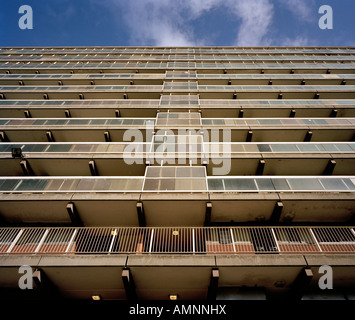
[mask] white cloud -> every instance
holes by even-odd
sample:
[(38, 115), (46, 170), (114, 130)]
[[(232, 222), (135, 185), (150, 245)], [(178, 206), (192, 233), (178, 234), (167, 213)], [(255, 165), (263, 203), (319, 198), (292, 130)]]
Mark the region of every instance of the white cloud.
[(273, 6), (269, 0), (231, 0), (229, 2), (232, 8), (233, 13), (241, 20), (241, 24), (239, 27), (238, 34), (236, 40), (235, 45), (240, 46), (253, 46), (268, 45), (270, 41), (266, 38), (271, 25), (273, 16)]
[[(130, 42), (135, 45), (176, 46), (194, 46), (211, 45), (211, 34), (198, 38), (194, 33), (194, 21), (215, 8), (224, 8), (229, 19), (235, 16), (235, 41), (230, 45), (241, 46), (256, 46), (279, 45), (295, 45), (306, 46), (310, 41), (305, 37), (274, 39), (271, 33), (275, 7), (272, 0), (133, 0), (129, 1), (101, 0), (105, 4), (115, 9), (121, 10), (124, 21), (129, 28)], [(310, 19), (310, 7), (315, 0), (279, 0), (289, 11), (305, 20)], [(218, 31), (219, 24), (215, 30)]]
[(311, 41), (306, 37), (302, 36), (298, 36), (295, 38), (291, 38), (287, 37), (281, 40), (281, 41), (279, 44), (279, 46), (297, 46), (301, 47), (313, 45), (317, 45)]
[(282, 5), (288, 10), (297, 18), (304, 21), (309, 22), (310, 22), (317, 18), (318, 9), (317, 11), (315, 8), (315, 4), (314, 0), (279, 0), (281, 4)]
[(125, 12), (125, 21), (130, 30), (131, 40), (132, 43), (151, 44), (158, 46), (190, 46), (197, 45), (200, 43), (193, 39), (193, 35), (189, 29), (187, 23), (189, 16), (184, 16), (184, 8), (186, 11), (186, 1), (146, 0), (136, 0), (126, 2), (122, 8)]

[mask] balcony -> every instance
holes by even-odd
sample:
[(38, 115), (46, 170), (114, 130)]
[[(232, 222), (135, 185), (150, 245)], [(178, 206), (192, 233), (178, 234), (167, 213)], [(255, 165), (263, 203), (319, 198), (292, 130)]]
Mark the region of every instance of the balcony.
[[(49, 289), (45, 291), (47, 299), (58, 290), (62, 297), (80, 299), (92, 299), (92, 295), (100, 295), (102, 299), (127, 299), (129, 292), (122, 281), (124, 277), (134, 278), (135, 288), (134, 292), (138, 299), (151, 299), (167, 300), (170, 294), (178, 294), (179, 300), (192, 299), (206, 299), (208, 293), (212, 271), (218, 268), (219, 278), (217, 291), (257, 288), (263, 292), (264, 296), (283, 299), (292, 293), (292, 288), (298, 277), (306, 268), (311, 270), (314, 275), (309, 287), (318, 291), (319, 267), (327, 263), (332, 266), (334, 283), (345, 290), (352, 287), (354, 280), (355, 237), (353, 227), (263, 227), (183, 228), (179, 227), (157, 228), (125, 228), (112, 226), (105, 228), (56, 228), (52, 227), (38, 228), (0, 228), (0, 286), (6, 290), (0, 292), (2, 298), (20, 297), (23, 291), (18, 288), (19, 270), (20, 265), (30, 265), (33, 271), (37, 270), (43, 279), (42, 285)], [(28, 290), (28, 294), (39, 294), (36, 289)]]
[[(269, 143), (264, 142), (256, 143), (240, 143), (236, 142), (226, 143), (212, 143), (203, 141), (203, 137), (199, 135), (183, 136), (162, 136), (154, 135), (151, 142), (138, 143), (118, 142), (103, 142), (99, 143), (89, 142), (66, 143), (56, 142), (49, 143), (39, 142), (0, 143), (0, 176), (20, 176), (24, 175), (51, 176), (88, 176), (92, 175), (109, 176), (144, 176), (147, 161), (152, 165), (170, 164), (185, 165), (191, 161), (195, 165), (206, 165), (208, 175), (212, 175), (214, 168), (220, 166), (215, 161), (230, 156), (231, 166), (228, 175), (323, 175), (355, 175), (354, 155), (355, 143), (349, 142), (333, 142), (313, 143), (307, 142), (293, 143), (289, 142)], [(12, 153), (12, 149), (21, 149), (21, 154), (15, 157)], [(27, 171), (23, 166), (23, 161), (26, 161)]]
[[(46, 223), (75, 224), (79, 220), (81, 225), (88, 226), (100, 225), (143, 226), (166, 226), (170, 225), (183, 226), (201, 226), (207, 223), (252, 222), (271, 221), (320, 222), (324, 223), (341, 222), (349, 222), (353, 218), (355, 201), (355, 181), (353, 176), (258, 176), (206, 176), (205, 167), (163, 166), (149, 166), (144, 177), (135, 176), (124, 177), (2, 177), (0, 181), (0, 210), (2, 218), (9, 223)], [(73, 204), (76, 208), (77, 215), (80, 219), (74, 219), (72, 212), (67, 208)], [(325, 215), (324, 211), (325, 207), (330, 208)], [(48, 211), (49, 204), (52, 209)]]
[(110, 61), (98, 63), (100, 62), (71, 61), (63, 62), (44, 62), (38, 63), (38, 61), (19, 62), (4, 62), (0, 64), (0, 69), (4, 72), (9, 70), (14, 74), (26, 74), (33, 73), (34, 70), (38, 70), (41, 74), (58, 73), (68, 73), (71, 71), (78, 73), (96, 73), (100, 70), (106, 73), (128, 72), (133, 74), (137, 69), (139, 73), (165, 73), (166, 69), (175, 70), (197, 69), (199, 73), (223, 73), (225, 69), (232, 73), (250, 73), (254, 74), (258, 73), (262, 70), (267, 70), (266, 73), (281, 73), (290, 74), (291, 71), (297, 69), (298, 72), (310, 74), (319, 73), (326, 73), (328, 69), (335, 73), (353, 73), (355, 66), (351, 61), (344, 63), (321, 62), (313, 61), (288, 63), (273, 62), (266, 62), (261, 61), (256, 63), (249, 62), (245, 63), (212, 62), (182, 62), (178, 61), (172, 62), (145, 62), (145, 59), (142, 63), (133, 61), (128, 63), (119, 61), (118, 63)]
[(55, 228), (0, 228), (0, 255), (29, 255), (33, 254), (40, 255), (111, 254), (162, 254), (166, 255), (177, 254), (225, 254), (229, 255), (254, 254), (355, 254), (355, 233), (353, 227), (207, 227), (193, 228), (189, 227), (141, 228), (103, 227), (81, 228)]
[[(212, 131), (218, 132), (219, 141), (223, 141), (224, 129), (231, 130), (231, 142), (275, 142), (298, 141), (352, 141), (354, 134), (355, 118), (256, 118), (247, 118), (243, 119), (237, 118), (205, 118), (199, 119), (200, 113), (166, 113), (160, 112), (156, 118), (53, 118), (48, 119), (40, 118), (24, 118), (0, 119), (0, 131), (2, 131), (2, 142), (41, 142), (50, 141), (65, 142), (84, 141), (99, 142), (108, 141), (123, 142), (123, 136), (127, 129), (137, 129), (141, 130), (143, 141), (150, 141), (153, 131), (161, 135), (164, 130), (178, 134), (181, 129), (197, 133), (203, 133), (205, 129), (209, 136)], [(47, 138), (49, 130), (51, 134), (51, 139)]]
[(25, 85), (51, 85), (63, 85), (65, 86), (72, 85), (147, 85), (162, 85), (164, 81), (170, 81), (193, 80), (198, 81), (199, 85), (232, 85), (332, 85), (355, 85), (355, 75), (351, 74), (199, 74), (194, 71), (167, 71), (166, 74), (146, 74), (128, 73), (106, 74), (10, 74), (0, 75), (0, 85), (18, 85), (20, 80)]
[(203, 117), (208, 118), (232, 118), (237, 116), (247, 118), (259, 118), (264, 117), (271, 118), (290, 117), (291, 113), (294, 117), (301, 118), (332, 117), (336, 116), (341, 117), (355, 117), (355, 112), (353, 107), (355, 104), (355, 100), (349, 99), (287, 99), (271, 99), (267, 100), (253, 99), (198, 99), (198, 96), (163, 95), (160, 99), (109, 99), (105, 100), (99, 99), (69, 100), (71, 99), (61, 100), (0, 100), (0, 107), (1, 113), (0, 117), (5, 118), (23, 118), (27, 112), (34, 118), (60, 118), (64, 116), (69, 112), (72, 117), (102, 117), (106, 118), (115, 116), (118, 110), (121, 117), (156, 117), (157, 111), (168, 112), (187, 112), (191, 111), (196, 112), (200, 110)]
[(355, 86), (351, 85), (255, 85), (199, 85), (195, 82), (164, 82), (164, 85), (102, 85), (48, 86), (4, 86), (0, 87), (0, 91), (6, 99), (41, 99), (45, 94), (51, 99), (78, 99), (80, 95), (88, 99), (122, 99), (126, 96), (133, 99), (158, 99), (161, 94), (173, 94), (182, 93), (186, 95), (188, 93), (199, 94), (201, 99), (232, 99), (235, 95), (240, 99), (278, 99), (281, 93), (283, 99), (311, 99), (318, 95), (318, 99), (355, 99)]
[(293, 54), (302, 54), (307, 55), (322, 54), (351, 55), (355, 54), (355, 50), (351, 48), (319, 47), (306, 47), (302, 48), (288, 47), (262, 47), (258, 48), (252, 47), (237, 47), (233, 48), (229, 47), (207, 48), (206, 47), (168, 48), (136, 47), (132, 47), (128, 48), (124, 47), (89, 47), (85, 48), (81, 47), (58, 47), (54, 48), (42, 47), (34, 47), (14, 48), (9, 47), (0, 49), (0, 54), (61, 54), (59, 55), (68, 54), (107, 54), (111, 53), (128, 54), (172, 54), (192, 54), (196, 53), (201, 54), (240, 54), (244, 55), (267, 54), (282, 54), (286, 55)]

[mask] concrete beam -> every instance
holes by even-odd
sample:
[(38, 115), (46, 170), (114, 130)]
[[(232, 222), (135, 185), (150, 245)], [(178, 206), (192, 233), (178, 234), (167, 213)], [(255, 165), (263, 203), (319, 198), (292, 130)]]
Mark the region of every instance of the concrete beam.
[(9, 140), (5, 132), (3, 131), (1, 131), (0, 134), (0, 141), (3, 142), (9, 142)]
[(249, 130), (247, 134), (246, 142), (251, 142), (252, 140), (253, 131), (251, 130)]
[(265, 164), (265, 160), (261, 159), (260, 159), (258, 163), (258, 166), (256, 171), (256, 175), (263, 175)]
[(281, 214), (283, 209), (283, 203), (281, 201), (277, 201), (274, 208), (270, 219), (270, 223), (278, 223), (280, 219)]
[(293, 109), (290, 111), (290, 113), (289, 117), (292, 118), (294, 118), (296, 113), (296, 111), (297, 110)]
[(73, 202), (69, 202), (66, 207), (68, 213), (73, 225), (76, 227), (83, 227), (84, 225), (78, 213), (74, 203)]
[(211, 272), (210, 284), (208, 288), (207, 300), (216, 300), (218, 286), (219, 276), (219, 269), (217, 268), (213, 268)]
[(291, 286), (290, 291), (290, 298), (293, 300), (300, 300), (302, 297), (309, 284), (313, 277), (312, 269), (308, 267), (304, 267), (297, 277), (294, 282)]
[(92, 176), (97, 176), (99, 175), (96, 167), (95, 162), (96, 161), (93, 160), (89, 161), (89, 165), (90, 171)]
[(127, 299), (130, 300), (137, 300), (136, 290), (134, 280), (129, 268), (124, 268), (122, 272), (122, 279), (124, 287), (126, 294)]
[(145, 215), (144, 211), (143, 204), (142, 202), (138, 202), (137, 205), (137, 213), (139, 225), (141, 227), (146, 227), (146, 222)]
[(32, 118), (31, 114), (29, 110), (24, 110), (25, 119), (26, 118)]
[(110, 134), (109, 131), (105, 131), (104, 133), (105, 141), (107, 142), (111, 142)]
[(48, 299), (55, 298), (55, 299), (60, 298), (60, 295), (57, 288), (56, 287), (50, 280), (45, 273), (41, 269), (37, 268), (32, 274), (32, 278), (36, 288), (44, 299)]
[(46, 135), (48, 142), (55, 142), (54, 136), (53, 135), (51, 131), (49, 129), (46, 133)]
[(323, 175), (332, 175), (336, 165), (336, 161), (334, 160), (329, 160), (327, 165), (323, 172)]
[(332, 109), (330, 116), (331, 117), (336, 117), (338, 113), (338, 110), (336, 109)]
[(29, 160), (24, 159), (20, 161), (20, 165), (22, 169), (24, 174), (30, 176), (34, 175), (34, 173), (28, 161)]
[(211, 202), (207, 202), (206, 205), (206, 210), (205, 217), (204, 226), (210, 226), (211, 224), (211, 218), (212, 208), (212, 204)]
[(71, 114), (69, 109), (66, 109), (65, 112), (65, 117), (67, 118), (71, 118)]
[(305, 142), (310, 142), (311, 141), (312, 135), (313, 134), (312, 131), (308, 130), (305, 136), (304, 141)]

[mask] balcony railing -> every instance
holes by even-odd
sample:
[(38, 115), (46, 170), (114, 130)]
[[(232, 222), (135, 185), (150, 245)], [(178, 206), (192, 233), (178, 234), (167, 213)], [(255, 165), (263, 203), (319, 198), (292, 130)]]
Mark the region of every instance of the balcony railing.
[(313, 55), (297, 54), (299, 55), (290, 54), (286, 56), (282, 55), (237, 55), (213, 55), (199, 54), (195, 55), (187, 54), (175, 54), (153, 55), (139, 55), (133, 54), (121, 55), (117, 53), (88, 55), (72, 54), (67, 55), (39, 54), (35, 55), (31, 54), (23, 54), (19, 55), (15, 53), (11, 55), (2, 55), (0, 50), (0, 61), (49, 61), (53, 62), (66, 61), (90, 61), (94, 62), (99, 61), (108, 61), (125, 62), (138, 61), (142, 62), (149, 61), (157, 61), (161, 60), (166, 61), (188, 61), (192, 62), (205, 61), (214, 61), (219, 62), (224, 60), (237, 62), (244, 61), (283, 61), (283, 60), (295, 62), (314, 61), (318, 61), (322, 62), (327, 61), (342, 61), (346, 60), (351, 61), (355, 60), (355, 55), (344, 55), (340, 56), (336, 55)]
[(55, 255), (96, 254), (224, 254), (232, 255), (247, 254), (355, 254), (355, 236), (354, 227), (159, 227), (155, 228), (121, 227), (62, 227), (44, 228), (0, 228), (0, 255)]
[(267, 80), (271, 79), (276, 80), (280, 79), (291, 80), (355, 80), (355, 74), (276, 74), (198, 74), (193, 71), (185, 72), (171, 71), (164, 74), (153, 74), (155, 73), (147, 74), (124, 73), (96, 74), (0, 74), (0, 80), (42, 80), (46, 81), (51, 80), (86, 80), (103, 79), (108, 80), (112, 79), (114, 80), (118, 79), (122, 80), (129, 79), (140, 79), (150, 80), (157, 79), (161, 80), (173, 78), (184, 78), (188, 79), (193, 78), (197, 80), (213, 79), (218, 80), (228, 80), (232, 79), (239, 80)]
[(130, 53), (134, 54), (167, 54), (171, 53), (188, 54), (198, 53), (207, 54), (230, 54), (232, 53), (245, 55), (246, 54), (313, 54), (327, 54), (331, 53), (336, 54), (355, 54), (355, 50), (353, 47), (349, 48), (319, 47), (293, 48), (295, 47), (262, 47), (258, 48), (246, 47), (241, 48), (237, 47), (233, 48), (229, 47), (223, 48), (207, 48), (203, 47), (199, 48), (165, 48), (139, 47), (135, 48), (129, 47), (113, 47), (96, 47), (98, 48), (89, 47), (85, 48), (81, 47), (68, 47), (58, 48), (39, 47), (31, 48), (32, 47), (17, 48), (6, 47), (0, 49), (1, 54), (63, 54), (104, 54), (115, 53), (126, 54)]
[(189, 68), (196, 69), (238, 69), (242, 70), (259, 69), (296, 69), (346, 69), (355, 69), (355, 63), (332, 63), (316, 62), (310, 61), (306, 63), (281, 63), (277, 62), (273, 63), (263, 63), (262, 61), (258, 63), (224, 63), (184, 62), (150, 62), (138, 63), (134, 62), (124, 63), (117, 63), (105, 62), (101, 63), (95, 62), (61, 62), (55, 63), (34, 61), (33, 63), (7, 62), (0, 63), (0, 69), (20, 69), (22, 70), (41, 69), (53, 70), (64, 69), (132, 69), (185, 69)]
[[(239, 142), (224, 143), (222, 142), (203, 142), (200, 135), (178, 137), (172, 136), (154, 136), (153, 142), (130, 143), (126, 142), (112, 142), (108, 143), (86, 142), (75, 142), (71, 143), (55, 142), (50, 143), (44, 142), (23, 142), (13, 143), (15, 142), (0, 143), (0, 155), (3, 157), (12, 157), (12, 148), (21, 148), (22, 152), (24, 156), (34, 154), (32, 153), (51, 154), (57, 153), (64, 154), (86, 154), (90, 155), (94, 153), (103, 154), (125, 154), (127, 146), (134, 147), (137, 154), (144, 153), (148, 158), (161, 153), (171, 153), (168, 155), (177, 156), (180, 154), (186, 154), (193, 153), (203, 157), (203, 154), (222, 154), (226, 147), (230, 147), (230, 153), (254, 153), (258, 154), (263, 153), (289, 153), (302, 155), (311, 153), (314, 154), (355, 153), (355, 142), (317, 142), (319, 143), (303, 142), (296, 143), (288, 142), (276, 142), (272, 143), (264, 142), (260, 142), (256, 143), (252, 142), (247, 143)], [(185, 149), (180, 151), (179, 147), (179, 143), (184, 143)]]
[(282, 85), (203, 85), (199, 85), (195, 82), (165, 82), (164, 85), (81, 85), (59, 86), (50, 86), (46, 85), (40, 86), (16, 86), (12, 85), (4, 86), (0, 86), (0, 91), (6, 93), (38, 93), (45, 92), (49, 93), (90, 92), (159, 92), (163, 91), (174, 92), (214, 92), (236, 92), (240, 93), (247, 92), (294, 92), (298, 93), (309, 92), (354, 92), (355, 86), (351, 85)]
[[(30, 100), (14, 100), (8, 99), (4, 100), (0, 100), (0, 106), (21, 106), (34, 107), (41, 106), (52, 107), (63, 106), (61, 107), (78, 106), (83, 107), (96, 106), (105, 107), (103, 106), (118, 107), (122, 107), (122, 105), (146, 105), (157, 107), (160, 105), (182, 105), (181, 100), (177, 100), (178, 96), (169, 96), (163, 95), (161, 99), (97, 99), (73, 100), (69, 99), (63, 100), (57, 100), (53, 99), (49, 100), (38, 100), (34, 99)], [(189, 105), (189, 109), (195, 106), (215, 105), (219, 106), (221, 105), (226, 106), (231, 105), (232, 107), (249, 105), (262, 107), (279, 106), (283, 105), (288, 107), (293, 106), (329, 106), (327, 107), (346, 105), (351, 106), (355, 105), (355, 99), (328, 99), (324, 100), (306, 99), (289, 99), (285, 100), (275, 99), (262, 100), (258, 99), (240, 99), (236, 100), (232, 99), (198, 99), (198, 96), (191, 95), (187, 103), (183, 103)], [(162, 98), (168, 98), (165, 100)]]
[[(37, 176), (19, 177), (0, 177), (0, 193), (66, 193), (71, 192), (84, 193), (88, 192), (103, 193), (128, 193), (133, 192), (138, 193), (167, 192), (188, 193), (211, 192), (215, 193), (222, 192), (239, 192), (252, 193), (275, 192), (320, 192), (324, 193), (331, 192), (340, 192), (355, 193), (355, 176), (254, 176), (209, 176), (207, 177), (203, 174), (204, 167), (167, 167), (154, 166), (147, 169), (165, 169), (156, 174), (149, 174), (140, 177), (136, 176), (122, 176), (118, 177), (110, 176), (102, 176), (92, 177), (88, 176), (80, 177), (63, 176), (59, 177), (41, 177)], [(171, 171), (173, 174), (164, 174), (165, 170)], [(189, 172), (189, 168), (196, 170)]]
[(153, 128), (153, 126), (189, 126), (193, 127), (195, 126), (216, 127), (220, 128), (227, 127), (236, 128), (243, 127), (243, 128), (252, 126), (259, 127), (278, 127), (282, 128), (289, 127), (317, 127), (321, 126), (336, 127), (347, 127), (351, 128), (355, 126), (355, 118), (265, 118), (247, 118), (243, 119), (237, 118), (207, 118), (195, 119), (186, 117), (173, 119), (172, 115), (179, 113), (170, 113), (171, 118), (163, 119), (161, 117), (163, 113), (159, 113), (158, 118), (144, 118), (52, 118), (48, 119), (42, 118), (4, 118), (0, 119), (0, 127), (8, 128), (21, 126), (22, 127), (29, 127), (33, 128), (38, 127), (42, 128), (53, 127), (72, 127), (77, 126), (100, 127), (113, 127), (138, 126), (142, 127), (149, 126)]

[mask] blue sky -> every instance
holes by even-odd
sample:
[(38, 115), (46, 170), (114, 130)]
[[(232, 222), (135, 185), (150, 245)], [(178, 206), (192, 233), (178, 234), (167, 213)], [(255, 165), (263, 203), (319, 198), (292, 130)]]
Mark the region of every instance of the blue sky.
[[(147, 45), (164, 46), (191, 46), (195, 45), (208, 46), (318, 46), (355, 46), (355, 0), (349, 0), (19, 0), (0, 0), (0, 46), (143, 46)], [(30, 5), (33, 10), (33, 30), (21, 30), (18, 25), (18, 21), (21, 16), (18, 12), (20, 5)], [(320, 5), (330, 5), (333, 10), (333, 29), (319, 29), (318, 22), (321, 16), (318, 12)]]

